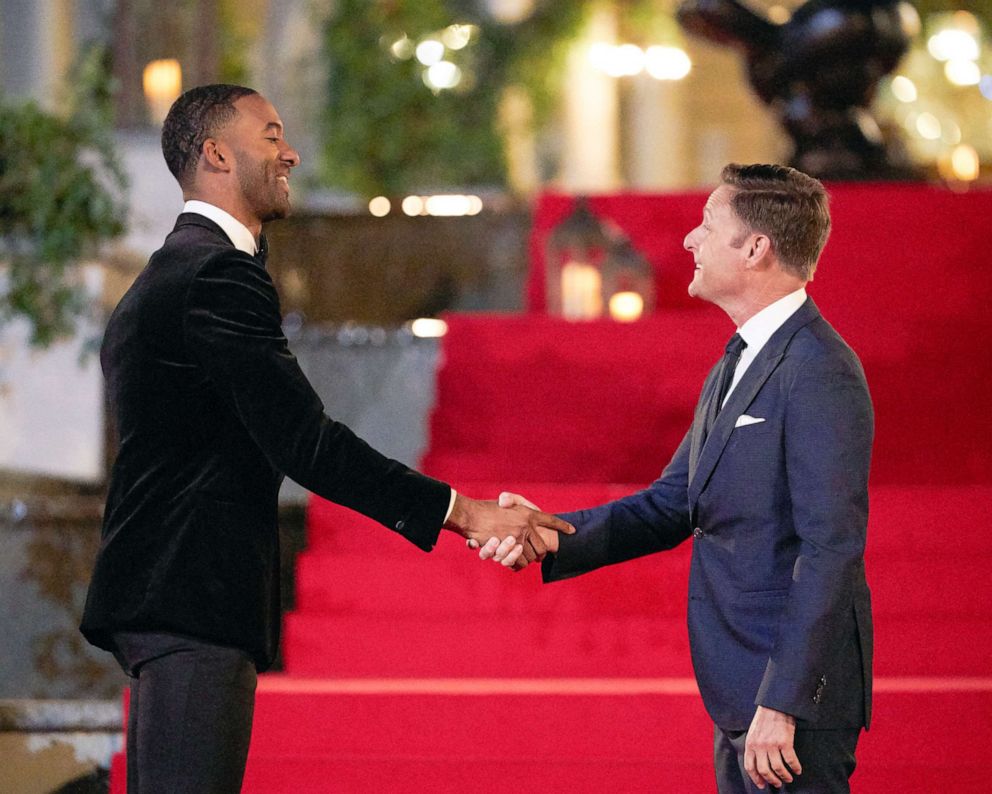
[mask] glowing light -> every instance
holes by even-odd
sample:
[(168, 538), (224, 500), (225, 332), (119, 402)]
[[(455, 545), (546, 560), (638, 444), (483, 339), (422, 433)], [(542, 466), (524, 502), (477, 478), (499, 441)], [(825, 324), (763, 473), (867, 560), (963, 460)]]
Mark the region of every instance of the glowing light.
[(446, 47), (452, 50), (459, 50), (468, 45), (476, 29), (474, 25), (466, 25), (456, 24), (448, 27), (444, 30), (441, 36), (441, 40)]
[(979, 56), (979, 44), (975, 35), (968, 31), (957, 28), (947, 28), (930, 37), (927, 43), (927, 49), (934, 58), (941, 61), (948, 61), (954, 59), (976, 61)]
[(920, 33), (922, 25), (919, 14), (915, 8), (908, 2), (901, 2), (898, 7), (901, 25), (904, 31), (909, 38), (914, 38)]
[(966, 86), (977, 85), (981, 79), (981, 71), (977, 63), (971, 60), (955, 59), (946, 61), (944, 69), (945, 75), (949, 82), (958, 86)]
[(499, 22), (503, 24), (515, 24), (522, 21), (531, 15), (533, 11), (534, 0), (487, 0), (486, 4), (491, 15)]
[(774, 5), (768, 8), (767, 13), (769, 20), (776, 24), (781, 25), (786, 24), (791, 18), (791, 12), (785, 6), (779, 5)]
[(951, 156), (951, 166), (954, 176), (961, 181), (973, 181), (978, 178), (980, 171), (980, 160), (977, 151), (971, 146), (966, 144), (962, 144), (955, 147)]
[(645, 55), (643, 50), (635, 44), (621, 44), (615, 51), (616, 67), (619, 71), (621, 76), (632, 76), (641, 72), (644, 68)]
[(904, 103), (911, 103), (917, 100), (918, 96), (918, 91), (914, 82), (910, 79), (901, 75), (897, 75), (892, 79), (891, 86), (891, 90), (896, 99)]
[(424, 211), (424, 201), (418, 196), (412, 195), (404, 198), (401, 204), (402, 211), (408, 216), (416, 216), (422, 214)]
[(416, 48), (412, 40), (404, 34), (401, 38), (397, 39), (390, 47), (391, 54), (396, 58), (402, 60), (407, 60), (412, 57), (415, 53)]
[(612, 77), (620, 77), (636, 75), (644, 69), (645, 53), (641, 48), (633, 44), (625, 44), (617, 46), (601, 43), (597, 43), (590, 48), (589, 57), (594, 67)]
[(377, 196), (370, 200), (369, 205), (369, 210), (372, 215), (376, 217), (385, 217), (390, 211), (391, 207), (391, 203), (387, 197), (383, 196)]
[(447, 323), (443, 320), (434, 318), (419, 318), (412, 321), (409, 327), (412, 334), (419, 338), (438, 338), (442, 337), (447, 333), (448, 329)]
[(431, 66), (439, 62), (443, 59), (445, 51), (445, 47), (442, 42), (434, 39), (426, 39), (417, 45), (415, 52), (417, 60), (422, 64), (426, 66)]
[(561, 269), (562, 316), (570, 320), (595, 319), (602, 315), (602, 280), (600, 271), (595, 267), (583, 262), (569, 261)]
[(692, 64), (688, 55), (682, 48), (666, 46), (652, 46), (645, 52), (645, 64), (647, 72), (657, 80), (681, 80), (689, 74)]
[(931, 113), (925, 112), (919, 115), (916, 120), (916, 130), (921, 137), (928, 140), (937, 140), (941, 137), (942, 129), (939, 119)]
[(462, 75), (461, 69), (456, 65), (448, 61), (441, 61), (432, 65), (424, 72), (423, 79), (426, 85), (431, 88), (437, 90), (451, 89), (461, 83)]
[(424, 211), (429, 215), (443, 217), (454, 217), (478, 214), (482, 208), (482, 201), (478, 196), (440, 194), (423, 198), (424, 204)]
[(632, 322), (638, 320), (642, 316), (644, 308), (644, 301), (640, 294), (631, 291), (617, 292), (609, 299), (609, 311), (612, 318), (620, 322)]
[(181, 94), (182, 82), (182, 71), (179, 61), (175, 59), (162, 59), (149, 62), (144, 69), (142, 79), (143, 89), (153, 120), (160, 123), (164, 120), (172, 104)]

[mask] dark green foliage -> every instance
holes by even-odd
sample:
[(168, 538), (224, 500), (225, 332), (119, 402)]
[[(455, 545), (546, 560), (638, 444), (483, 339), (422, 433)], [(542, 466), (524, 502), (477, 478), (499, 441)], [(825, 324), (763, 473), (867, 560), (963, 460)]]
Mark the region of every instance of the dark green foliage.
[(33, 344), (44, 346), (72, 330), (74, 320), (84, 312), (85, 302), (72, 265), (96, 253), (100, 242), (123, 232), (125, 209), (119, 197), (125, 180), (117, 164), (109, 135), (110, 91), (99, 51), (90, 51), (77, 68), (77, 90), (70, 100), (70, 116), (63, 118), (47, 113), (33, 103), (14, 105), (0, 99), (0, 264), (4, 269), (6, 287), (0, 294), (0, 324), (20, 316), (31, 322)]
[[(339, 0), (325, 30), (325, 48), (329, 65), (329, 99), (326, 122), (325, 175), (330, 183), (369, 196), (451, 185), (478, 184), (504, 185), (506, 177), (502, 142), (498, 130), (498, 106), (505, 87), (516, 83), (526, 88), (532, 99), (538, 123), (546, 117), (559, 82), (557, 71), (565, 46), (580, 26), (585, 5), (581, 0), (557, 0), (539, 3), (529, 19), (514, 25), (500, 25), (479, 10), (480, 3), (451, 0)], [(414, 59), (402, 60), (392, 56), (388, 46), (404, 34), (415, 40), (453, 24), (475, 24), (480, 35), (468, 48), (456, 54), (460, 67), (473, 78), (467, 84), (435, 94), (421, 79), (422, 66)]]

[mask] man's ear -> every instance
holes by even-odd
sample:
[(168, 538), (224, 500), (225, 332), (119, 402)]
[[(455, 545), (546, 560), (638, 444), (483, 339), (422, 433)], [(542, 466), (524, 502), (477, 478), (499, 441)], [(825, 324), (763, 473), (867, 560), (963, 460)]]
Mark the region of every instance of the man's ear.
[(231, 170), (233, 158), (228, 148), (213, 138), (208, 138), (203, 142), (202, 152), (202, 156), (205, 160), (205, 164), (208, 170), (227, 172)]
[(768, 236), (760, 233), (754, 233), (745, 241), (745, 259), (749, 268), (754, 268), (764, 266), (770, 261), (769, 257), (773, 252), (771, 241)]

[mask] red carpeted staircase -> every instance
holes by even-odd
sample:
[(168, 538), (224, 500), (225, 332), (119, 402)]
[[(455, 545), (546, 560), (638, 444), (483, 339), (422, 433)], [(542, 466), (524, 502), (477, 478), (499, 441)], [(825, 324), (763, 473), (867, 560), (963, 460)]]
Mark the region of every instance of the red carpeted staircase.
[[(516, 574), (477, 560), (448, 532), (431, 555), (349, 511), (316, 498), (308, 516), (308, 548), (298, 561), (296, 610), (285, 618), (285, 674), (262, 676), (244, 791), (268, 794), (307, 792), (713, 792), (712, 729), (693, 683), (684, 618), (689, 546), (544, 587), (535, 569)], [(812, 294), (863, 359), (877, 412), (867, 564), (875, 614), (876, 686), (874, 726), (863, 738), (852, 790), (871, 794), (987, 791), (992, 729), (992, 436), (988, 404), (992, 321), (984, 312), (987, 218), (992, 216), (992, 193), (961, 197), (932, 191), (875, 187), (835, 193), (835, 235)], [(629, 492), (656, 477), (686, 430), (702, 379), (733, 328), (717, 309), (693, 307), (678, 299), (654, 319), (627, 326), (604, 322), (573, 325), (545, 317), (451, 316), (425, 469), (473, 496), (492, 498), (502, 489), (517, 490), (552, 511), (595, 505)], [(882, 234), (868, 217), (878, 207), (900, 223)], [(934, 250), (914, 247), (925, 236)]]

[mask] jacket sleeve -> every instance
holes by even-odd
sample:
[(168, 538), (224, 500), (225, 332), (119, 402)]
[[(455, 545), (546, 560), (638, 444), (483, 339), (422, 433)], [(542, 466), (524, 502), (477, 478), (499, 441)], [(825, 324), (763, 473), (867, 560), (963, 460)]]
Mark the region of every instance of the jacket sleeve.
[(838, 648), (846, 621), (850, 618), (857, 586), (862, 581), (868, 510), (867, 487), (873, 431), (873, 411), (863, 372), (852, 352), (845, 356), (817, 357), (802, 363), (790, 388), (785, 417), (785, 459), (793, 522), (800, 545), (786, 602), (778, 627), (777, 635), (755, 703), (809, 720), (816, 717), (818, 707), (813, 695), (829, 686), (824, 673), (832, 652)]
[(187, 290), (184, 320), (185, 344), (273, 466), (316, 494), (357, 511), (402, 534), (422, 549), (430, 550), (436, 542), (448, 505), (451, 488), (380, 454), (342, 424), (327, 418), (321, 401), (302, 372), (282, 332), (278, 296), (267, 271), (252, 258), (234, 249), (229, 249), (206, 259)]
[(559, 535), (559, 552), (545, 558), (542, 568), (543, 580), (547, 582), (573, 577), (598, 568), (675, 547), (691, 534), (688, 494), (689, 453), (691, 428), (662, 474), (652, 485), (642, 491), (598, 507), (561, 515), (577, 529), (575, 535)]

